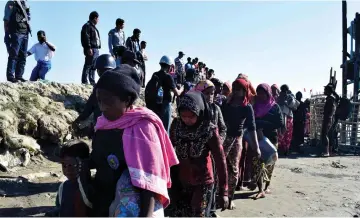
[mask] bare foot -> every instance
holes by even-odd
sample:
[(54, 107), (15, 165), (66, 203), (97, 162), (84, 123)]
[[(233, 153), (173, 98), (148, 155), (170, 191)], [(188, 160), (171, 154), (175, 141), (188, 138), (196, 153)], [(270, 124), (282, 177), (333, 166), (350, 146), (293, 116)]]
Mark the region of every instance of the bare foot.
[(236, 206), (233, 201), (231, 201), (228, 208), (229, 210), (233, 210), (236, 209)]
[(268, 187), (265, 191), (265, 194), (271, 194), (271, 191)]
[(260, 199), (261, 198), (265, 198), (265, 192), (263, 191), (259, 192), (254, 198), (254, 200)]

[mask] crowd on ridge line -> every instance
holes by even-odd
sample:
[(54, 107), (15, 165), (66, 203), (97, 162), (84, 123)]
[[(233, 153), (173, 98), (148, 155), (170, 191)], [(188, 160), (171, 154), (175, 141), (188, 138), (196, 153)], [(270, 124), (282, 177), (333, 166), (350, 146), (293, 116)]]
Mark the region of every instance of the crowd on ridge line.
[[(135, 107), (134, 103), (139, 96), (140, 88), (145, 86), (144, 75), (141, 71), (145, 66), (138, 60), (140, 48), (146, 48), (139, 45), (140, 30), (135, 29), (133, 35), (125, 42), (126, 46), (114, 46), (114, 43), (124, 43), (125, 36), (123, 31), (124, 23), (120, 18), (116, 23), (117, 27), (109, 32), (109, 46), (110, 54), (99, 55), (98, 50), (101, 46), (99, 33), (96, 28), (99, 16), (96, 12), (92, 12), (87, 23), (83, 26), (81, 36), (85, 59), (82, 82), (87, 83), (87, 77), (95, 87), (84, 110), (75, 121), (73, 127), (78, 127), (79, 122), (87, 118), (93, 113), (95, 126), (92, 135), (92, 151), (83, 141), (73, 140), (61, 146), (59, 154), (64, 175), (69, 179), (61, 184), (56, 199), (57, 215), (64, 217), (77, 216), (114, 216), (118, 217), (153, 216), (157, 217), (172, 216), (216, 216), (218, 206), (223, 210), (236, 208), (234, 201), (235, 191), (247, 188), (252, 190), (259, 189), (254, 199), (264, 198), (270, 191), (269, 187), (276, 162), (278, 158), (278, 148), (287, 155), (290, 149), (298, 149), (304, 140), (304, 135), (309, 129), (309, 103), (301, 101), (302, 97), (300, 92), (294, 96), (287, 85), (282, 85), (279, 89), (276, 85), (260, 84), (255, 89), (246, 75), (241, 74), (231, 83), (223, 83), (214, 76), (214, 71), (207, 69), (204, 64), (190, 58), (186, 64), (182, 62), (183, 52), (174, 61), (166, 55), (160, 59), (160, 70), (153, 74), (145, 89), (146, 107)], [(27, 55), (34, 54), (38, 63), (32, 74), (32, 80), (42, 79), (51, 67), (51, 60), (55, 47), (46, 40), (45, 32), (38, 31), (39, 43), (27, 52), (30, 13), (25, 1), (9, 1), (6, 6), (4, 19), (5, 39), (9, 55), (7, 73), (10, 82), (25, 81), (22, 77)], [(325, 87), (326, 103), (324, 107), (324, 114), (322, 134), (323, 156), (329, 156), (332, 137), (331, 133), (336, 119), (336, 106), (339, 100), (332, 83)], [(172, 102), (176, 102), (178, 116), (171, 121)], [(96, 68), (100, 78), (97, 83), (93, 80)], [(90, 169), (96, 169), (95, 177), (91, 176)]]
[[(4, 40), (9, 55), (7, 69), (7, 80), (11, 82), (23, 82), (27, 81), (23, 77), (26, 61), (26, 57), (34, 54), (37, 64), (33, 70), (30, 77), (30, 81), (45, 80), (45, 76), (51, 69), (51, 61), (55, 52), (55, 46), (47, 40), (45, 32), (41, 30), (37, 32), (38, 42), (28, 50), (28, 37), (31, 32), (30, 23), (30, 9), (26, 1), (21, 1), (9, 0), (5, 6), (4, 23), (4, 31), (5, 35)], [(115, 28), (111, 29), (108, 34), (108, 47), (109, 53), (116, 59), (116, 67), (122, 63), (126, 63), (134, 67), (140, 76), (142, 87), (145, 87), (146, 67), (145, 62), (149, 60), (145, 51), (147, 45), (147, 41), (140, 41), (141, 30), (137, 28), (133, 30), (132, 36), (126, 38), (124, 29), (125, 23), (124, 19), (118, 18), (115, 22)], [(100, 34), (96, 26), (99, 21), (99, 15), (95, 10), (89, 14), (89, 21), (84, 24), (81, 30), (81, 42), (85, 59), (81, 81), (84, 84), (95, 84), (95, 63), (101, 47), (101, 39)], [(196, 67), (204, 78), (207, 73), (213, 73), (214, 71), (208, 68), (205, 63), (199, 62), (198, 58), (187, 58), (188, 62), (184, 64), (182, 58), (184, 54), (180, 52), (170, 73), (173, 75), (174, 79), (180, 82), (184, 80), (180, 75), (188, 69)]]

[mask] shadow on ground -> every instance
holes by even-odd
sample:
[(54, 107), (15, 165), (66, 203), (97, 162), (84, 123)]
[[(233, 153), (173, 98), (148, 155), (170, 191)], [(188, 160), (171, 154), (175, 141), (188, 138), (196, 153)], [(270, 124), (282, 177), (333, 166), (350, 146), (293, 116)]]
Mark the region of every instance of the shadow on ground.
[(11, 177), (1, 176), (0, 179), (0, 196), (3, 197), (19, 197), (33, 195), (48, 192), (55, 192), (57, 191), (60, 184), (60, 182), (50, 183), (35, 183), (31, 182), (24, 178), (20, 177)]
[(39, 206), (41, 207), (21, 208), (23, 207), (5, 208), (0, 208), (0, 216), (3, 217), (25, 217), (38, 216), (40, 215), (45, 216), (43, 215), (54, 209), (54, 207), (50, 206)]

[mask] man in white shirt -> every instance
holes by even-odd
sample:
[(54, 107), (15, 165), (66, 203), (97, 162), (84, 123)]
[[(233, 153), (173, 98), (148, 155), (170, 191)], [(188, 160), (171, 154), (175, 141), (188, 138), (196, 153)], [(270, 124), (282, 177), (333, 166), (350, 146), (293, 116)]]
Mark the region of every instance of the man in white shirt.
[(34, 54), (37, 64), (33, 70), (30, 79), (30, 81), (37, 81), (38, 79), (45, 80), (45, 76), (47, 72), (51, 69), (51, 60), (54, 55), (55, 50), (55, 46), (48, 42), (44, 31), (38, 31), (37, 35), (39, 43), (37, 43), (27, 52), (27, 56)]

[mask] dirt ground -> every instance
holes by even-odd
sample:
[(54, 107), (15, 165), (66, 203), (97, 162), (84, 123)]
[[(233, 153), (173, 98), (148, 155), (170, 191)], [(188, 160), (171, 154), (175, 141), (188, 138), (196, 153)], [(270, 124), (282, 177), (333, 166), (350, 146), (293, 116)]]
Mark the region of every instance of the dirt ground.
[[(236, 193), (236, 199), (237, 210), (220, 212), (218, 214), (223, 217), (229, 216), (236, 217), (302, 216), (344, 216), (351, 217), (355, 215), (360, 215), (360, 161), (359, 157), (344, 156), (340, 157), (323, 158), (290, 156), (289, 158), (279, 160), (275, 169), (271, 187), (272, 193), (265, 198), (255, 201), (250, 198), (256, 193), (245, 191)], [(42, 216), (54, 206), (57, 189), (60, 183), (64, 178), (61, 173), (61, 168), (55, 159), (35, 157), (28, 167), (14, 169), (9, 172), (0, 174), (0, 216)]]

